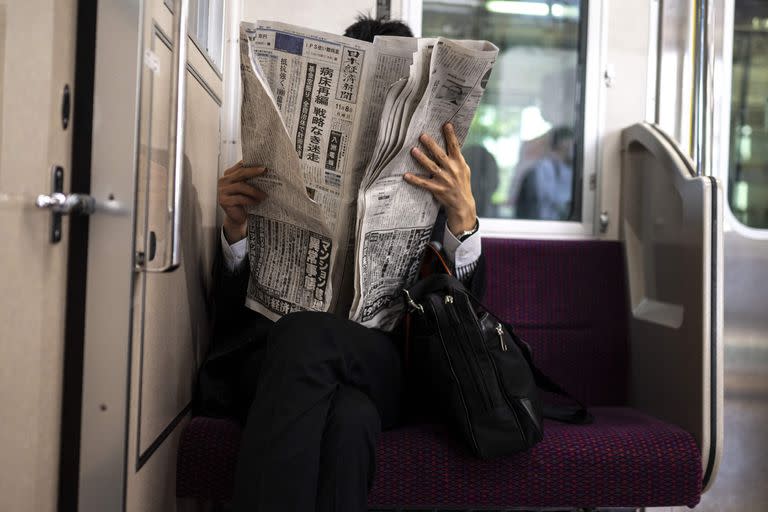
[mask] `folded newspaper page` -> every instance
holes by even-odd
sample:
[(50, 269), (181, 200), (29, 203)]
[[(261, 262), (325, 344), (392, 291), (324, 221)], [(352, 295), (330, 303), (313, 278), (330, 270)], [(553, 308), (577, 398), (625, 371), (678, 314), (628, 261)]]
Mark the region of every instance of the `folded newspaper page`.
[(401, 289), (412, 282), (439, 208), (430, 195), (402, 181), (402, 175), (419, 167), (408, 152), (423, 131), (430, 134), (443, 144), (440, 127), (450, 119), (463, 142), (498, 52), (491, 43), (395, 37), (377, 37), (374, 44), (276, 22), (241, 23), (242, 131), (243, 164), (268, 167), (268, 172), (251, 181), (269, 197), (249, 211), (248, 226), (250, 277), (245, 305), (274, 320), (293, 311), (332, 311), (374, 328), (393, 329), (402, 311)]
[(491, 43), (476, 41), (453, 41), (440, 38), (434, 43), (420, 46), (409, 80), (413, 82), (413, 90), (422, 94), (413, 94), (404, 102), (399, 139), (390, 152), (390, 157), (372, 163), (366, 170), (358, 201), (356, 260), (357, 264), (355, 301), (349, 318), (365, 325), (390, 331), (398, 323), (404, 307), (402, 290), (415, 282), (425, 248), (431, 237), (439, 206), (428, 191), (412, 186), (403, 180), (403, 174), (419, 168), (409, 151), (418, 144), (418, 138), (423, 133), (429, 134), (444, 148), (445, 144), (441, 128), (448, 120), (453, 124), (460, 144), (464, 141), (488, 81), (498, 51)]

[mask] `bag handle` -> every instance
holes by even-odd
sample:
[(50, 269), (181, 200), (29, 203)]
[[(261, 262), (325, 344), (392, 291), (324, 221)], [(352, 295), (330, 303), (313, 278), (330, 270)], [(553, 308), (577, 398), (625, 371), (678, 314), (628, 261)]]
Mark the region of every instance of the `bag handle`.
[[(422, 280), (431, 275), (445, 275), (453, 277), (452, 272), (441, 251), (434, 242), (430, 242), (426, 248), (419, 271), (419, 279)], [(404, 318), (404, 365), (406, 369), (410, 367), (410, 358), (412, 313), (411, 308), (407, 306)], [(411, 299), (407, 290), (403, 290), (407, 301)], [(439, 268), (435, 271), (435, 264)]]
[[(434, 242), (430, 242), (427, 246), (423, 260), (420, 269), (420, 279), (439, 273), (447, 274), (449, 276), (453, 276), (450, 266), (446, 261), (441, 251)], [(435, 272), (434, 266), (437, 265), (438, 272)], [(430, 270), (429, 266), (433, 266), (431, 274), (429, 271)]]

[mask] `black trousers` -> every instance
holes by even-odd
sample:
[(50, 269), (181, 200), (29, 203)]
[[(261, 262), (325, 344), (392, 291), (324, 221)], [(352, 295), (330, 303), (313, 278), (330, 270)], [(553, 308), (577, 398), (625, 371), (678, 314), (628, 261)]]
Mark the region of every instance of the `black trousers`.
[(401, 358), (393, 336), (327, 313), (302, 312), (284, 316), (268, 330), (265, 351), (245, 426), (237, 465), (233, 507), (235, 512), (301, 512), (326, 511), (361, 512), (367, 510), (367, 494), (374, 477), (376, 440), (381, 430), (395, 424), (398, 420), (403, 378)]

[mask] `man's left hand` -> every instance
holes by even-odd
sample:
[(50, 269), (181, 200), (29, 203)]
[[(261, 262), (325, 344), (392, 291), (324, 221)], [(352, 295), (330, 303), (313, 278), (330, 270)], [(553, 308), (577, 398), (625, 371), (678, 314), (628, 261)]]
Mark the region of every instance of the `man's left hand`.
[(419, 140), (429, 153), (431, 157), (415, 146), (410, 153), (429, 174), (428, 178), (409, 173), (404, 174), (403, 178), (409, 183), (429, 191), (441, 205), (445, 207), (448, 228), (456, 236), (465, 231), (473, 229), (477, 220), (475, 201), (471, 189), (471, 183), (470, 178), (471, 170), (464, 159), (452, 123), (446, 123), (443, 127), (443, 132), (446, 142), (446, 151), (441, 148), (433, 138), (426, 134), (422, 134)]

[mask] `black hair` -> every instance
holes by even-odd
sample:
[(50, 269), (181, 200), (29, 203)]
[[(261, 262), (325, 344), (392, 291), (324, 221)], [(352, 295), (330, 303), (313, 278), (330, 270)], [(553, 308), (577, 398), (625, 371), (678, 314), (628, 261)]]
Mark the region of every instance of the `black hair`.
[(342, 35), (364, 41), (373, 42), (374, 36), (379, 35), (414, 37), (411, 30), (404, 22), (397, 20), (391, 20), (386, 17), (375, 18), (361, 14), (356, 18), (357, 21), (348, 27)]
[(552, 129), (550, 137), (550, 148), (557, 149), (560, 144), (563, 140), (571, 139), (575, 139), (575, 134), (573, 130), (569, 127), (565, 126), (561, 126)]

